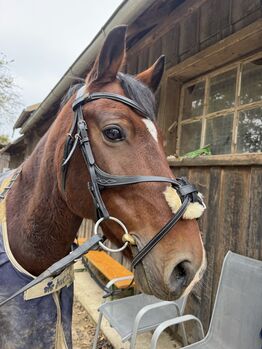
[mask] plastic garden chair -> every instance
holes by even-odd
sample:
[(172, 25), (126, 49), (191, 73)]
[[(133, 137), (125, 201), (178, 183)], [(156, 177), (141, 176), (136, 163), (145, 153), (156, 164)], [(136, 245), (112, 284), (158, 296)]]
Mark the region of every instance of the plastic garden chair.
[[(192, 349), (261, 349), (262, 342), (259, 335), (262, 327), (262, 261), (260, 261), (236, 254), (229, 251), (224, 260), (212, 316), (209, 329), (205, 338), (198, 342), (185, 347)], [(163, 330), (172, 325), (184, 323), (182, 322), (197, 319), (189, 315), (185, 315), (178, 318), (166, 321), (157, 327), (153, 335), (151, 345), (151, 349), (156, 349), (158, 339)]]
[[(98, 337), (102, 321), (104, 315), (112, 327), (117, 331), (121, 338), (122, 342), (130, 341), (130, 349), (134, 349), (135, 347), (137, 335), (143, 332), (146, 332), (155, 329), (158, 325), (167, 320), (183, 314), (186, 302), (186, 297), (178, 300), (176, 302), (162, 301), (154, 297), (143, 294), (132, 296), (112, 301), (105, 301), (98, 309), (100, 313), (93, 345), (93, 349), (96, 349)], [(115, 282), (122, 280), (132, 279), (132, 276), (126, 276), (128, 277), (118, 278), (110, 281), (106, 286), (108, 288), (112, 287)], [(187, 340), (185, 330), (183, 324), (181, 325), (183, 341), (186, 346)]]

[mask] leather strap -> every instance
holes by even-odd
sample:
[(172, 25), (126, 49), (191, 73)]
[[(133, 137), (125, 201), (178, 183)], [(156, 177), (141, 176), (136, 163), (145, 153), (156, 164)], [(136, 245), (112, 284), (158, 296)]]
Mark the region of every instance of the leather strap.
[(182, 216), (186, 209), (191, 199), (187, 196), (183, 202), (181, 206), (176, 213), (166, 224), (142, 249), (136, 255), (133, 260), (131, 264), (132, 268), (135, 268), (142, 260), (153, 248), (171, 229), (178, 221)]
[(116, 101), (124, 104), (134, 109), (143, 117), (150, 119), (150, 117), (144, 109), (135, 102), (132, 100), (124, 96), (113, 93), (101, 92), (96, 92), (98, 93), (94, 93), (90, 94), (88, 93), (76, 99), (73, 104), (72, 107), (74, 111), (76, 110), (83, 105), (89, 102), (100, 99), (108, 99)]
[(16, 292), (12, 295), (0, 303), (0, 307), (17, 296), (23, 293), (32, 287), (46, 279), (52, 276), (57, 276), (65, 269), (75, 261), (90, 250), (95, 249), (99, 246), (99, 242), (104, 240), (104, 238), (98, 235), (93, 235), (90, 239), (77, 248), (69, 254), (52, 265), (37, 277)]
[(88, 134), (88, 128), (86, 123), (83, 117), (82, 109), (81, 107), (76, 110), (78, 120), (77, 124), (80, 140), (80, 144), (83, 156), (89, 172), (91, 181), (89, 182), (88, 186), (93, 199), (97, 214), (98, 218), (104, 217), (105, 219), (109, 218), (109, 214), (102, 199), (98, 183), (97, 178), (95, 167), (95, 162), (92, 151)]

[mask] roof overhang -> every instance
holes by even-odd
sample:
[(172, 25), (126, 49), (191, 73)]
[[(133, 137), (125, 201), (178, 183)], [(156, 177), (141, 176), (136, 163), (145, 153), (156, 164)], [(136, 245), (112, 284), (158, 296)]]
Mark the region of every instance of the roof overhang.
[(26, 145), (25, 142), (25, 138), (23, 134), (22, 136), (18, 138), (14, 141), (11, 143), (7, 144), (4, 148), (0, 150), (0, 154), (6, 153), (11, 154), (13, 154), (20, 150), (25, 149)]
[(105, 24), (87, 47), (70, 67), (43, 101), (36, 110), (22, 126), (20, 132), (25, 133), (35, 125), (39, 121), (44, 118), (45, 114), (50, 110), (55, 103), (62, 98), (72, 82), (72, 76), (82, 76), (87, 70), (88, 66), (92, 63), (106, 36), (115, 26), (122, 24), (130, 24), (157, 0), (124, 0)]
[(31, 105), (25, 108), (19, 116), (15, 123), (13, 127), (13, 129), (16, 129), (22, 127), (23, 125), (29, 117), (40, 105), (40, 103), (32, 105)]

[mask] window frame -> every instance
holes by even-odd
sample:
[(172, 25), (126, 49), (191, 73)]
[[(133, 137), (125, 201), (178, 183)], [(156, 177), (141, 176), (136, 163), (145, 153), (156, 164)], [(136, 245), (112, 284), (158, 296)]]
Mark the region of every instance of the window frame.
[[(231, 153), (221, 154), (215, 154), (210, 156), (223, 156), (247, 154), (262, 154), (262, 152), (243, 152), (241, 153), (237, 152), (237, 140), (239, 119), (239, 115), (241, 111), (254, 109), (261, 106), (262, 108), (262, 100), (245, 104), (240, 104), (240, 97), (243, 66), (252, 61), (262, 58), (262, 54), (260, 51), (259, 53), (240, 59), (234, 63), (228, 64), (211, 72), (201, 75), (201, 76), (183, 83), (181, 86), (179, 108), (177, 123), (177, 138), (175, 143), (176, 145), (176, 154), (180, 156), (181, 136), (183, 125), (198, 121), (202, 121), (202, 126), (200, 138), (200, 148), (204, 147), (207, 121), (223, 115), (233, 114), (232, 134), (231, 149)], [(215, 112), (208, 113), (208, 105), (210, 86), (210, 80), (216, 76), (234, 69), (236, 69), (235, 103), (234, 107), (217, 111)], [(205, 81), (205, 88), (203, 110), (203, 114), (200, 116), (196, 116), (183, 120), (183, 112), (185, 92), (187, 88), (202, 81)]]

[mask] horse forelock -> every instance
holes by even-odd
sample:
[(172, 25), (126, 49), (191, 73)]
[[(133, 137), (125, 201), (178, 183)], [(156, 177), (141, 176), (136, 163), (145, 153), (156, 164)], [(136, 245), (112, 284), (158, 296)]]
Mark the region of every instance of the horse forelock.
[(127, 97), (133, 100), (144, 109), (152, 121), (156, 120), (155, 119), (156, 108), (155, 97), (153, 93), (148, 87), (138, 80), (135, 77), (128, 74), (118, 73), (117, 77)]
[[(144, 109), (152, 121), (155, 121), (156, 106), (154, 94), (152, 92), (148, 87), (134, 77), (128, 74), (118, 73), (117, 78), (119, 80), (120, 84), (123, 89), (126, 96), (134, 101)], [(71, 85), (66, 93), (63, 97), (60, 104), (60, 111), (69, 100), (80, 88), (84, 86), (84, 83), (81, 82), (74, 85)]]
[(70, 86), (68, 90), (62, 98), (60, 104), (60, 110), (64, 107), (69, 100), (80, 88), (84, 86), (84, 83), (81, 82)]

